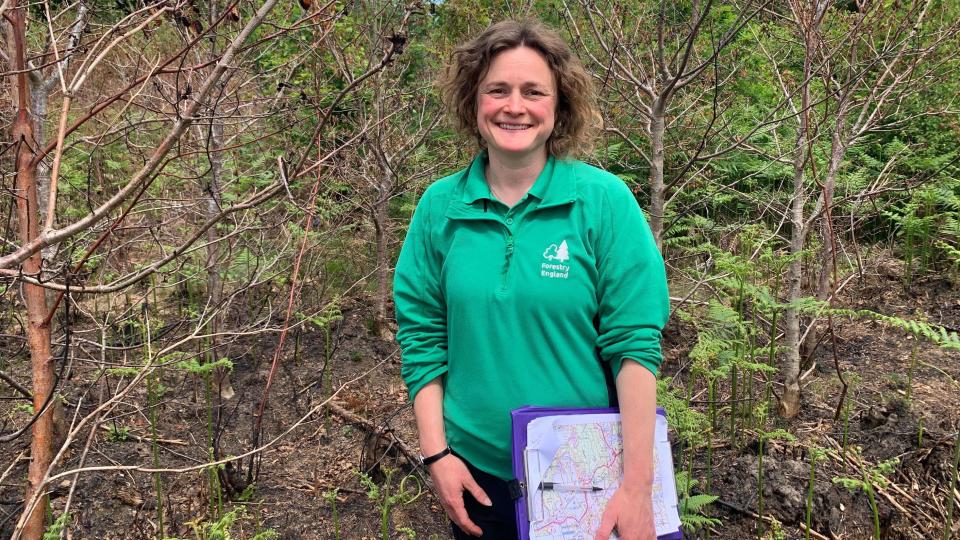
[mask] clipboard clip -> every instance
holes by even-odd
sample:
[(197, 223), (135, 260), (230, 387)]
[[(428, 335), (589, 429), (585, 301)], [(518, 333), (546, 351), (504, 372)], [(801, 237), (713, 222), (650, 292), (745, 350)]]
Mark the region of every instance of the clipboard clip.
[(526, 487), (526, 483), (524, 481), (517, 479), (511, 479), (507, 484), (508, 491), (511, 501), (515, 501), (519, 499), (524, 496)]
[[(539, 485), (533, 486), (528, 483), (521, 482), (521, 485), (524, 489), (526, 496), (526, 504), (528, 520), (532, 523), (543, 520), (543, 503), (542, 492)], [(530, 469), (531, 453), (536, 460), (537, 472), (543, 471), (540, 461), (540, 455), (536, 448), (525, 448), (523, 452), (524, 466), (524, 479), (530, 481)], [(539, 512), (535, 514), (534, 511), (535, 506), (534, 497), (539, 501)]]

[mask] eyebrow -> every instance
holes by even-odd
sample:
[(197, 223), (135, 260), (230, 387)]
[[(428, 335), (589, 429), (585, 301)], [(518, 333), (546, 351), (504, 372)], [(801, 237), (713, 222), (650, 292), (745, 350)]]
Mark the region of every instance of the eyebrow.
[[(509, 86), (508, 82), (502, 81), (491, 81), (486, 83), (483, 83), (479, 86), (482, 88), (486, 88), (500, 86)], [(521, 88), (540, 87), (550, 89), (550, 85), (537, 82), (526, 82), (521, 84)]]

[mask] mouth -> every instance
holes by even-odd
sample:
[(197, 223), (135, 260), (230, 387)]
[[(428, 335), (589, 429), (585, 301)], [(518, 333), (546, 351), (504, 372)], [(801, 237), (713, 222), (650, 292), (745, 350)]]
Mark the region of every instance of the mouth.
[(501, 129), (511, 131), (520, 131), (528, 129), (532, 127), (532, 124), (501, 123), (495, 124)]

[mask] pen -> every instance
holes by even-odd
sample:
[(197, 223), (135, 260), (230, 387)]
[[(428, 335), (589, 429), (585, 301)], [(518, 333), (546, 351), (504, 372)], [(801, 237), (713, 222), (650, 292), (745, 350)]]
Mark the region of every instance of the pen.
[(595, 492), (604, 491), (604, 488), (596, 486), (583, 486), (544, 481), (539, 486), (541, 491), (556, 491), (579, 492)]

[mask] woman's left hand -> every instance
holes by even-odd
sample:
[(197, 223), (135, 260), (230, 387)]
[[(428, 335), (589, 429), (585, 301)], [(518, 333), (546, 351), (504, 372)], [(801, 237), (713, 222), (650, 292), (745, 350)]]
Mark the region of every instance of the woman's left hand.
[(608, 540), (615, 527), (621, 540), (656, 540), (656, 532), (653, 518), (652, 495), (650, 488), (644, 490), (621, 485), (608, 502), (594, 540)]

